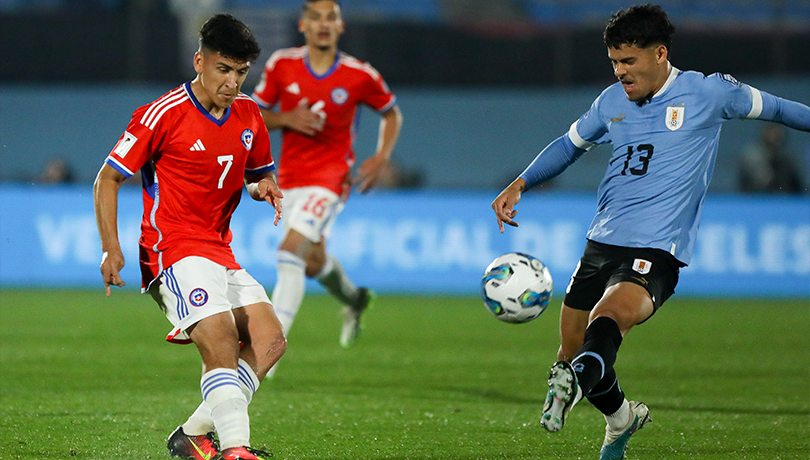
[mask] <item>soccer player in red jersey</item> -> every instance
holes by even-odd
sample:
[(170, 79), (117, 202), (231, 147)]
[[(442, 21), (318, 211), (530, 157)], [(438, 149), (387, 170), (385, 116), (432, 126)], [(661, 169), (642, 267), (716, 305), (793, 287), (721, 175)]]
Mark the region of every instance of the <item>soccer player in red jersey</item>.
[[(108, 297), (111, 285), (124, 286), (119, 273), (125, 264), (117, 234), (117, 200), (120, 184), (140, 169), (142, 175), (144, 208), (139, 245), (143, 292), (149, 292), (174, 326), (166, 340), (197, 345), (204, 366), (200, 389), (204, 400), (191, 417), (171, 434), (167, 443), (171, 455), (186, 459), (263, 460), (270, 454), (250, 447), (248, 406), (263, 377), (287, 349), (285, 337), (264, 288), (237, 264), (231, 250), (230, 220), (246, 185), (251, 198), (274, 206), (276, 225), (280, 219), (282, 195), (275, 180), (268, 133), (255, 101), (239, 91), (252, 62), (261, 50), (246, 25), (229, 15), (220, 13), (207, 21), (200, 30), (200, 48), (192, 60), (198, 77), (135, 111), (126, 129), (99, 172), (94, 185), (94, 201), (103, 254), (100, 268)], [(214, 439), (214, 430), (219, 438), (219, 447)]]
[[(333, 223), (343, 208), (352, 184), (357, 182), (360, 193), (369, 190), (386, 169), (402, 125), (402, 117), (395, 98), (378, 72), (373, 67), (337, 50), (338, 40), (344, 29), (339, 2), (335, 0), (305, 0), (298, 26), (307, 41), (304, 47), (277, 50), (268, 60), (253, 96), (258, 103), (268, 129), (282, 129), (282, 155), (279, 161), (279, 185), (284, 194), (284, 237), (277, 254), (278, 280), (272, 295), (273, 303), (285, 331), (289, 330), (305, 294), (305, 277), (315, 277), (329, 292), (343, 303), (346, 316), (340, 339), (341, 346), (350, 347), (360, 331), (360, 316), (372, 300), (368, 288), (357, 288), (347, 276), (338, 260), (326, 252), (326, 243)], [(350, 176), (355, 160), (353, 146), (357, 109), (360, 104), (365, 104), (381, 114), (377, 152), (361, 164), (356, 179)], [(278, 105), (278, 111), (270, 110)]]

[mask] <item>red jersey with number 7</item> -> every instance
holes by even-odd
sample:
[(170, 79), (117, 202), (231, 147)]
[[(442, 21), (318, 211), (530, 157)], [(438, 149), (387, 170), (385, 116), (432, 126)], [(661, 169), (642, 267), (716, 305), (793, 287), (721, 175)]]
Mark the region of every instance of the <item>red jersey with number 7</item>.
[(381, 114), (396, 105), (396, 99), (378, 72), (368, 64), (339, 51), (334, 65), (323, 75), (316, 75), (309, 65), (307, 47), (280, 49), (273, 53), (266, 64), (260, 81), (252, 95), (261, 108), (268, 109), (278, 104), (281, 111), (288, 111), (303, 103), (326, 119), (323, 130), (311, 137), (290, 129), (284, 129), (282, 133), (282, 152), (278, 164), (279, 185), (283, 189), (306, 186), (319, 186), (327, 188), (340, 195), (344, 192), (351, 169), (355, 161), (353, 146), (356, 130), (358, 105), (364, 104)]
[(229, 226), (231, 217), (241, 198), (245, 174), (262, 174), (275, 169), (267, 130), (255, 101), (240, 92), (221, 119), (214, 118), (198, 102), (188, 82), (151, 103), (137, 109), (124, 133), (105, 161), (128, 178), (141, 169), (144, 211), (141, 224), (140, 257), (143, 291), (166, 268), (186, 256), (200, 256), (231, 269), (240, 269), (230, 247), (232, 236)]

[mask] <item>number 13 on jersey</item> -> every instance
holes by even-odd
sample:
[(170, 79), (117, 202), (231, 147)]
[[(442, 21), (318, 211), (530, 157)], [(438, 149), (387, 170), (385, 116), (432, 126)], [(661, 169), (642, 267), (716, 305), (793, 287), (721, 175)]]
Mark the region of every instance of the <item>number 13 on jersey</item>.
[(654, 146), (651, 144), (642, 144), (637, 146), (638, 152), (643, 154), (638, 155), (635, 159), (642, 164), (639, 166), (630, 167), (630, 163), (634, 153), (634, 150), (632, 146), (628, 146), (623, 168), (621, 172), (622, 175), (627, 175), (628, 170), (633, 175), (643, 175), (647, 173), (649, 163), (653, 156)]

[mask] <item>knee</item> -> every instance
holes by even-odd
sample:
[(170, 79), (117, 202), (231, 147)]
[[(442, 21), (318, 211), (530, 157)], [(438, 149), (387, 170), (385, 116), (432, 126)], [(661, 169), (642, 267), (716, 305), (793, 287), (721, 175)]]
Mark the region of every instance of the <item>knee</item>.
[(631, 328), (649, 318), (654, 312), (654, 306), (649, 294), (643, 287), (627, 282), (623, 282), (610, 287), (590, 314), (589, 322), (593, 322), (596, 318), (603, 317), (611, 318), (619, 327), (624, 336)]
[(325, 255), (319, 254), (310, 255), (305, 259), (306, 265), (305, 273), (308, 278), (315, 278), (322, 271), (325, 264), (326, 259)]
[(287, 341), (286, 337), (281, 329), (274, 337), (271, 348), (273, 350), (273, 354), (277, 355), (277, 359), (284, 355), (286, 351), (287, 347)]
[(615, 322), (623, 336), (628, 332), (636, 325), (643, 321), (648, 316), (635, 310), (621, 309), (615, 310), (605, 309), (607, 310), (594, 311), (590, 318), (590, 323), (597, 319), (602, 317), (609, 318)]
[(287, 340), (282, 330), (279, 328), (270, 335), (262, 346), (262, 350), (256, 350), (257, 360), (257, 364), (265, 373), (285, 354), (287, 347)]
[(268, 338), (262, 354), (267, 362), (270, 362), (269, 366), (271, 367), (279, 359), (283, 356), (287, 348), (287, 340), (281, 328), (273, 332)]
[(289, 252), (301, 258), (305, 264), (305, 273), (307, 277), (314, 278), (320, 273), (324, 266), (327, 258), (324, 241), (316, 243), (309, 240), (298, 232), (291, 231), (279, 247), (280, 250)]

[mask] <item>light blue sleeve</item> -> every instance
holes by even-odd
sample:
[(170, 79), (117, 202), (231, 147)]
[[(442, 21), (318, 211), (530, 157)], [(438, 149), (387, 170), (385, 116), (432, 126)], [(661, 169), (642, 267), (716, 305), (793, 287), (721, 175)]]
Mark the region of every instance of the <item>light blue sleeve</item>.
[(712, 84), (711, 87), (715, 97), (719, 97), (723, 102), (723, 119), (739, 118), (756, 119), (780, 123), (791, 128), (810, 132), (810, 107), (803, 104), (775, 96), (748, 85), (739, 82), (731, 76), (726, 74), (714, 74), (708, 77)]
[(612, 89), (609, 87), (593, 102), (589, 110), (570, 126), (568, 133), (568, 137), (575, 147), (588, 151), (599, 144), (609, 142), (608, 125), (601, 115), (599, 108), (602, 101), (611, 96), (607, 93)]
[(527, 189), (555, 177), (564, 171), (567, 167), (575, 162), (587, 150), (577, 148), (569, 138), (567, 133), (551, 143), (542, 151), (537, 156), (520, 176), (526, 183)]
[(755, 101), (758, 99), (756, 93), (759, 93), (759, 103), (761, 107), (761, 112), (755, 118), (780, 123), (791, 128), (804, 131), (810, 131), (810, 107), (800, 103), (775, 96), (763, 91), (759, 91), (751, 86)]

